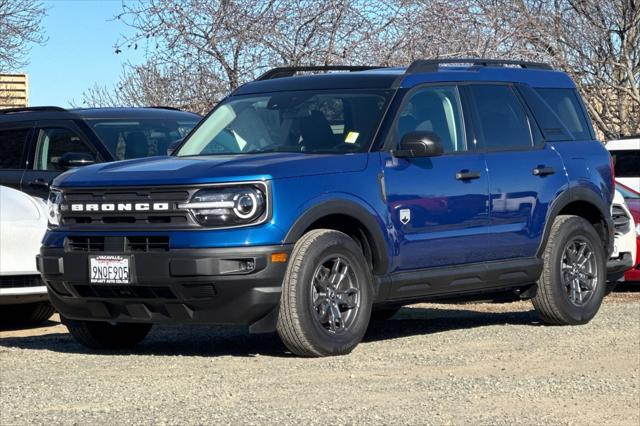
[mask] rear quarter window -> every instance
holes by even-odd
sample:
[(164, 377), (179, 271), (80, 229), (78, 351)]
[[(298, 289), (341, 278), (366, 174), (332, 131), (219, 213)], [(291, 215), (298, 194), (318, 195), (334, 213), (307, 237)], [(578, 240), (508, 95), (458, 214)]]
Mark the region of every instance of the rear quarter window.
[(565, 127), (569, 130), (576, 140), (588, 140), (593, 139), (593, 133), (577, 94), (574, 89), (559, 89), (539, 88), (535, 90), (549, 107), (557, 116)]

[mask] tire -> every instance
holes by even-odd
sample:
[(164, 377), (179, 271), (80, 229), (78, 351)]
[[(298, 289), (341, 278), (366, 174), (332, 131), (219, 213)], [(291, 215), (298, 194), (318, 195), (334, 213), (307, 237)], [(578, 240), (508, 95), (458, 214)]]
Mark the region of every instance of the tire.
[(53, 315), (55, 311), (52, 305), (48, 302), (38, 302), (34, 303), (4, 306), (0, 310), (0, 321), (4, 322), (38, 324), (45, 322)]
[(295, 244), (284, 279), (277, 323), (277, 331), (283, 342), (291, 352), (299, 356), (313, 357), (349, 354), (361, 341), (367, 329), (370, 320), (373, 295), (371, 284), (373, 280), (369, 265), (356, 242), (345, 234), (337, 231), (320, 229), (308, 232)]
[(398, 313), (401, 308), (399, 307), (392, 308), (382, 308), (373, 310), (371, 316), (371, 321), (385, 321), (390, 319)]
[[(563, 215), (554, 220), (547, 245), (545, 249), (543, 271), (538, 282), (537, 294), (531, 301), (544, 323), (555, 325), (575, 325), (587, 323), (595, 316), (602, 302), (606, 289), (606, 256), (601, 239), (592, 224), (579, 216)], [(584, 261), (592, 266), (589, 277), (579, 270), (577, 272), (570, 266), (575, 264), (574, 259), (578, 264)], [(579, 252), (584, 247), (584, 257), (589, 259), (580, 261)], [(575, 293), (572, 289), (572, 283), (578, 283)], [(591, 252), (589, 257), (587, 249)]]
[(107, 350), (124, 349), (133, 347), (144, 339), (152, 328), (152, 324), (136, 323), (122, 323), (112, 324), (107, 322), (74, 320), (63, 318), (63, 322), (76, 340), (84, 346), (91, 349)]

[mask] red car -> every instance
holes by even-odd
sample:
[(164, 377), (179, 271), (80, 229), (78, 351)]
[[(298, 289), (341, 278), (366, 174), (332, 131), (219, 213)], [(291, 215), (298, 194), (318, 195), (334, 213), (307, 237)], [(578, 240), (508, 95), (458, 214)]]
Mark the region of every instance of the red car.
[(631, 213), (636, 224), (637, 242), (637, 253), (634, 267), (625, 272), (624, 277), (624, 282), (640, 282), (640, 194), (632, 189), (616, 181), (616, 188), (623, 196), (628, 208)]

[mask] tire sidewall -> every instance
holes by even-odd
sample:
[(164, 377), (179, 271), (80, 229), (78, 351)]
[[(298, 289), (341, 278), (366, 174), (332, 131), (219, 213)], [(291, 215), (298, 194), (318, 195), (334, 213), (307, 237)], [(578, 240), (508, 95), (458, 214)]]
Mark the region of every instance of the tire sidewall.
[[(552, 279), (552, 293), (556, 306), (560, 307), (568, 322), (575, 324), (584, 324), (593, 318), (600, 308), (606, 289), (606, 259), (601, 240), (593, 226), (586, 220), (577, 217), (565, 223), (560, 229), (551, 253), (551, 261), (549, 265)], [(589, 301), (584, 305), (579, 307), (570, 302), (562, 278), (561, 261), (565, 248), (572, 240), (578, 236), (588, 240), (597, 259), (597, 284), (596, 289)]]
[[(372, 300), (371, 275), (368, 265), (355, 242), (346, 235), (336, 232), (322, 236), (315, 241), (304, 254), (295, 288), (297, 294), (296, 307), (300, 321), (307, 338), (315, 347), (319, 353), (328, 355), (348, 353), (361, 341), (368, 327), (371, 313)], [(360, 292), (360, 304), (358, 312), (351, 327), (346, 333), (338, 334), (329, 334), (316, 319), (311, 302), (311, 287), (314, 273), (320, 262), (332, 255), (338, 255), (347, 259), (354, 270)]]

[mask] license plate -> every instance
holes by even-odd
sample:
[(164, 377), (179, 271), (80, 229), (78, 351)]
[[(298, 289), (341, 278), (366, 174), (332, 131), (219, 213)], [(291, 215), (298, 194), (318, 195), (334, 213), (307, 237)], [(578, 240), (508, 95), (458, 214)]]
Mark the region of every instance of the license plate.
[(103, 255), (101, 256), (91, 256), (89, 259), (89, 267), (90, 283), (95, 284), (130, 284), (130, 257), (126, 256), (108, 255)]
[(619, 253), (617, 245), (614, 244), (614, 248), (613, 252), (611, 256), (611, 258), (617, 258), (619, 257)]

